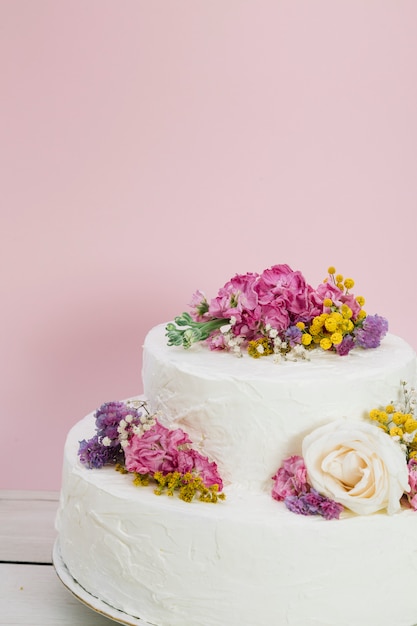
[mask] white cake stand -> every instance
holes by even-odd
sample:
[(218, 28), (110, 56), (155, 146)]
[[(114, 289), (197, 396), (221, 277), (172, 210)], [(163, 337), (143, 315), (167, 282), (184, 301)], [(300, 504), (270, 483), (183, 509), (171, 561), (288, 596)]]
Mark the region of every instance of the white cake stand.
[(140, 618), (128, 615), (124, 612), (113, 607), (92, 595), (79, 585), (77, 581), (72, 577), (65, 564), (62, 557), (58, 538), (55, 542), (53, 549), (52, 558), (55, 570), (59, 578), (66, 588), (81, 602), (94, 611), (116, 622), (128, 626), (154, 626)]

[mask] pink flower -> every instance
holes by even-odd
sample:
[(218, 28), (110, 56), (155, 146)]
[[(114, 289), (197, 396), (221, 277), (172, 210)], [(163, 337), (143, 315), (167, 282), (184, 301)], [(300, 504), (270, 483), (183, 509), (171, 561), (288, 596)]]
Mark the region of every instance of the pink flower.
[(203, 320), (208, 310), (208, 303), (206, 299), (205, 295), (202, 291), (198, 290), (192, 295), (189, 305), (191, 308), (191, 315), (195, 321), (199, 321)]
[(209, 312), (212, 317), (229, 319), (232, 315), (235, 316), (245, 310), (254, 310), (258, 303), (257, 294), (253, 288), (258, 277), (256, 273), (248, 273), (244, 275), (237, 275), (224, 285), (219, 291), (217, 297), (211, 300)]
[[(262, 272), (256, 287), (261, 305), (263, 305), (263, 309), (268, 311), (268, 316), (272, 319), (271, 310), (275, 308), (280, 309), (280, 314), (278, 315), (280, 326), (273, 326), (280, 329), (285, 329), (291, 324), (295, 323), (300, 320), (307, 321), (312, 318), (312, 312), (313, 304), (311, 300), (311, 296), (313, 289), (305, 280), (301, 272), (292, 270), (288, 265), (276, 265)], [(285, 327), (283, 326), (282, 309), (287, 310), (288, 320)]]
[(194, 463), (194, 467), (193, 469), (201, 478), (205, 486), (209, 487), (216, 484), (219, 486), (219, 491), (221, 491), (223, 487), (222, 480), (218, 472), (217, 466), (215, 462), (211, 462), (205, 457), (201, 455), (198, 451), (194, 450), (190, 450)]
[(413, 509), (417, 511), (417, 459), (413, 458), (408, 463), (409, 481), (410, 491), (407, 495), (410, 504)]
[(178, 454), (178, 466), (177, 470), (182, 474), (190, 472), (200, 476), (205, 486), (209, 487), (215, 484), (219, 485), (219, 491), (221, 491), (223, 487), (222, 480), (218, 472), (216, 462), (211, 462), (197, 451), (193, 449), (180, 450)]
[(192, 442), (187, 435), (180, 429), (170, 430), (166, 428), (158, 422), (152, 428), (141, 436), (134, 435), (130, 440), (128, 446), (124, 449), (126, 469), (131, 472), (136, 472), (141, 474), (154, 473), (158, 471), (165, 473), (177, 470), (178, 464), (178, 453), (179, 447)]
[(282, 465), (277, 472), (272, 478), (275, 481), (273, 486), (272, 493), (273, 498), (277, 500), (283, 500), (289, 496), (298, 496), (309, 491), (309, 486), (307, 482), (307, 472), (304, 460), (301, 456), (294, 455), (284, 460)]
[(323, 301), (326, 299), (331, 299), (333, 303), (337, 305), (341, 305), (341, 297), (343, 293), (336, 285), (331, 282), (322, 282), (317, 288), (314, 293), (312, 297), (315, 306), (319, 311), (319, 315), (323, 310)]
[(285, 331), (290, 325), (290, 318), (285, 300), (279, 296), (271, 303), (263, 305), (262, 309), (262, 313), (264, 324), (270, 324), (275, 329), (279, 331)]

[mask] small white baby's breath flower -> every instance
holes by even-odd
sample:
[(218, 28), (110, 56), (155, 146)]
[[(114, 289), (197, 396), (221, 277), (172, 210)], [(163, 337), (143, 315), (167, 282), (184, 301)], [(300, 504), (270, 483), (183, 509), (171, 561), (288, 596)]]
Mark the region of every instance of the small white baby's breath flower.
[(258, 345), (257, 345), (256, 349), (259, 354), (263, 354), (264, 352), (264, 346), (260, 344)]
[(123, 440), (120, 443), (122, 447), (122, 448), (126, 448), (127, 447), (129, 443), (127, 439)]
[(410, 443), (413, 442), (415, 435), (417, 431), (415, 431), (411, 433), (404, 433), (403, 435), (403, 439), (406, 443)]
[(278, 333), (277, 329), (273, 328), (271, 328), (268, 333), (269, 337), (273, 339), (277, 337)]
[(127, 424), (127, 422), (123, 419), (121, 419), (119, 423), (119, 427), (117, 427), (121, 430), (124, 430), (126, 428)]
[(231, 324), (226, 324), (220, 327), (221, 334), (227, 334), (231, 329)]
[(132, 421), (133, 420), (133, 416), (130, 414), (125, 416), (125, 421), (130, 424)]
[(236, 320), (237, 321), (235, 316), (231, 316), (229, 322), (231, 326), (233, 326), (236, 324)]
[(107, 436), (102, 439), (102, 443), (105, 447), (109, 447), (111, 444), (111, 439)]

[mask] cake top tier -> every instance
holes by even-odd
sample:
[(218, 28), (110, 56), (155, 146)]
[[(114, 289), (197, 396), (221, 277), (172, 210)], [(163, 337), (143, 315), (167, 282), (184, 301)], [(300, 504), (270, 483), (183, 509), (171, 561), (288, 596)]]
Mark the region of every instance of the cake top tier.
[(379, 346), (388, 329), (388, 320), (378, 315), (368, 315), (364, 309), (365, 299), (361, 296), (355, 296), (351, 291), (355, 284), (353, 279), (337, 274), (334, 267), (328, 267), (328, 276), (316, 289), (309, 285), (300, 271), (294, 271), (286, 264), (272, 266), (261, 273), (248, 273), (234, 276), (219, 291), (216, 297), (209, 302), (203, 292), (196, 290), (190, 303), (191, 313), (184, 312), (166, 327), (168, 344), (188, 348), (194, 343), (207, 340), (211, 349), (230, 351), (240, 355), (244, 349), (254, 358), (275, 354), (275, 359), (288, 358), (307, 358), (311, 349), (317, 348), (343, 356), (347, 354), (355, 347), (374, 348)]

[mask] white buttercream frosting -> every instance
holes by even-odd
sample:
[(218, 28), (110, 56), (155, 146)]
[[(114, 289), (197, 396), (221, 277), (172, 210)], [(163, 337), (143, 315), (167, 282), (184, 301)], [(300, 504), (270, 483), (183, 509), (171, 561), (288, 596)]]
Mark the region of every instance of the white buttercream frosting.
[(158, 626), (369, 626), (411, 626), (417, 622), (417, 512), (404, 508), (395, 515), (378, 514), (359, 516), (345, 513), (339, 521), (296, 515), (271, 497), (271, 477), (286, 456), (300, 453), (303, 436), (319, 425), (341, 418), (362, 420), (370, 409), (397, 399), (400, 381), (416, 382), (416, 359), (413, 350), (399, 338), (389, 334), (378, 350), (354, 351), (345, 357), (315, 351), (310, 362), (273, 363), (269, 358), (255, 360), (207, 350), (202, 344), (187, 350), (166, 347), (163, 325), (152, 330), (145, 340), (143, 373), (146, 397), (166, 425), (183, 428), (202, 451), (216, 461), (226, 483), (226, 501), (210, 504), (194, 501), (188, 504), (175, 497), (155, 496), (152, 487), (134, 487), (131, 475), (122, 475), (111, 467), (89, 470), (80, 463), (77, 453), (80, 440), (91, 438), (95, 433), (94, 414), (87, 416), (70, 430), (65, 446), (62, 489), (57, 524), (62, 557), (74, 579), (89, 592), (122, 611)]
[(320, 517), (303, 517), (290, 512), (264, 492), (249, 492), (239, 486), (227, 487), (227, 500), (214, 504), (182, 501), (175, 497), (153, 495), (152, 487), (134, 487), (131, 476), (118, 473), (111, 467), (89, 471), (77, 459), (78, 441), (94, 434), (94, 421), (91, 415), (76, 425), (69, 434), (65, 448), (63, 484), (57, 525), (63, 559), (73, 577), (88, 591), (113, 606), (158, 626), (279, 626), (411, 626), (417, 622), (417, 512), (405, 509), (395, 515), (347, 516), (339, 520), (327, 521)]
[(372, 408), (397, 400), (402, 380), (414, 384), (416, 377), (416, 356), (411, 347), (402, 339), (391, 334), (386, 337), (379, 348), (366, 350), (357, 348), (348, 355), (343, 357), (317, 349), (311, 352), (309, 361), (274, 362), (273, 356), (254, 359), (246, 354), (239, 358), (226, 352), (210, 351), (205, 344), (195, 344), (189, 350), (167, 346), (164, 325), (159, 325), (150, 331), (146, 337), (143, 354), (143, 375), (144, 393), (152, 409), (160, 413), (160, 420), (167, 426), (183, 428), (202, 451), (216, 462), (225, 483), (239, 483), (250, 489), (269, 488), (269, 480), (285, 456), (300, 453), (302, 440), (313, 428), (339, 418), (363, 419)]

